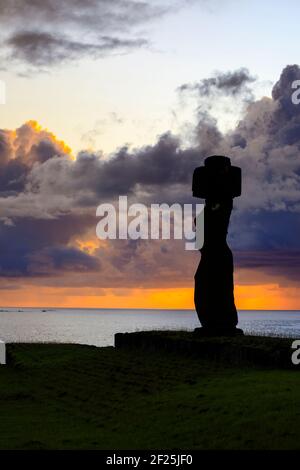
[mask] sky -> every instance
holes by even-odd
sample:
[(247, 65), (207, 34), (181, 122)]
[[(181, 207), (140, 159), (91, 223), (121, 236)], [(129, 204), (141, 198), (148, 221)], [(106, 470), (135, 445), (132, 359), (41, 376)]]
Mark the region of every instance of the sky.
[(100, 203), (116, 201), (119, 195), (128, 195), (133, 202), (152, 203), (195, 202), (191, 196), (192, 171), (210, 154), (220, 153), (228, 156), (243, 170), (243, 195), (235, 201), (229, 235), (235, 261), (235, 295), (238, 309), (299, 309), (300, 245), (299, 237), (300, 107), (291, 103), (291, 82), (300, 78), (300, 70), (297, 64), (299, 3), (295, 1), (205, 0), (113, 0), (6, 0), (1, 7), (0, 79), (6, 84), (6, 101), (0, 106), (0, 293), (2, 306), (27, 306), (157, 308), (193, 308), (193, 278), (199, 259), (198, 252), (186, 252), (181, 241), (109, 240), (103, 242), (96, 237), (96, 208)]

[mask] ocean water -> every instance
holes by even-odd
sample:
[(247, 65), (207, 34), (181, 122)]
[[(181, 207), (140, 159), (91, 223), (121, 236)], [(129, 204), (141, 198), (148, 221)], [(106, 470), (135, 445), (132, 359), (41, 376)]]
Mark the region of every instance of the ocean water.
[[(171, 310), (95, 309), (58, 309), (0, 308), (0, 339), (6, 342), (63, 342), (103, 346), (109, 346), (114, 344), (114, 334), (118, 332), (128, 332), (157, 329), (171, 329), (192, 330), (200, 325), (195, 312), (191, 310)], [(300, 311), (248, 311), (239, 311), (239, 327), (249, 334), (300, 338)]]

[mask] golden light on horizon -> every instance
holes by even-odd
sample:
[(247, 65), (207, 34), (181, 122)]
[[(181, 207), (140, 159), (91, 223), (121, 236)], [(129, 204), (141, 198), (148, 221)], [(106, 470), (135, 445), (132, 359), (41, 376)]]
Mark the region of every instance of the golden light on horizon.
[[(30, 285), (14, 289), (3, 289), (1, 296), (1, 307), (32, 307), (41, 308), (45, 307), (72, 308), (95, 308), (158, 309), (194, 309), (193, 296), (193, 288), (136, 289), (123, 288), (118, 289), (83, 287), (70, 287), (66, 288), (31, 286)], [(236, 305), (239, 310), (299, 310), (299, 290), (295, 287), (280, 287), (276, 284), (267, 284), (265, 285), (236, 285), (235, 290)]]

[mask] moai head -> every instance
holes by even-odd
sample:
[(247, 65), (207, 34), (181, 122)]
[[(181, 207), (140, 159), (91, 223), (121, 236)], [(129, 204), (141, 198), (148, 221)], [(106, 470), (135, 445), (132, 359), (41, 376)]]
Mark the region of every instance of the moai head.
[(202, 198), (207, 200), (219, 202), (237, 197), (241, 195), (241, 168), (232, 165), (229, 157), (218, 155), (214, 155), (205, 159), (204, 166), (196, 168), (193, 175), (193, 183), (192, 188), (194, 197)]

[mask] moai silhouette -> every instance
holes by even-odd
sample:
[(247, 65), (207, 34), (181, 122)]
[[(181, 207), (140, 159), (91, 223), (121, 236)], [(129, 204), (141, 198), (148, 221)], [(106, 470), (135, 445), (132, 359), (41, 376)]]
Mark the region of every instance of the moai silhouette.
[(230, 217), (233, 205), (233, 198), (241, 196), (241, 168), (232, 166), (229, 157), (214, 155), (205, 159), (204, 166), (196, 168), (193, 175), (193, 196), (205, 199), (204, 218), (204, 243), (201, 249), (201, 259), (195, 275), (195, 287), (194, 296), (195, 306), (202, 328), (196, 329), (197, 333), (210, 336), (243, 334), (242, 330), (236, 328), (238, 320), (234, 299), (233, 266), (233, 256), (226, 239)]

